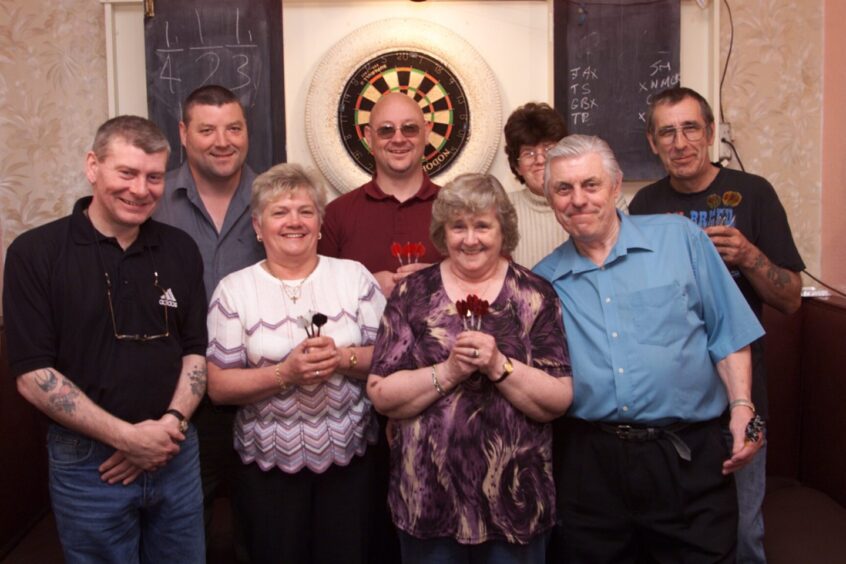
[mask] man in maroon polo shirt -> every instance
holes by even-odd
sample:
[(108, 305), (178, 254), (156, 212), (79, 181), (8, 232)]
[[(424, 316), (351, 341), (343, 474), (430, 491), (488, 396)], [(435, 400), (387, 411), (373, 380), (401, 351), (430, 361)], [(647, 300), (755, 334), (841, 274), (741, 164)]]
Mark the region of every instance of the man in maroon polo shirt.
[[(364, 129), (365, 137), (375, 160), (375, 173), (372, 180), (333, 201), (327, 206), (318, 251), (322, 255), (357, 260), (373, 273), (385, 295), (389, 296), (398, 280), (441, 258), (430, 242), (428, 234), (432, 204), (439, 188), (423, 171), (422, 158), (432, 124), (425, 121), (419, 105), (405, 93), (393, 92), (381, 97), (371, 111), (369, 124)], [(393, 243), (404, 245), (409, 243), (424, 243), (426, 253), (415, 263), (402, 265), (390, 250)]]

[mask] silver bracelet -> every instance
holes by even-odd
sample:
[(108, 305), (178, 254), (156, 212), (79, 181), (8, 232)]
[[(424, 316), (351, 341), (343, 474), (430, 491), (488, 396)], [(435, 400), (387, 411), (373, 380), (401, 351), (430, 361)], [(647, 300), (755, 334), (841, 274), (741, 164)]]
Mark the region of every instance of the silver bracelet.
[(752, 410), (753, 414), (757, 413), (753, 402), (747, 399), (735, 399), (729, 403), (729, 411), (732, 411), (735, 407), (742, 406), (747, 407)]
[(438, 379), (435, 365), (433, 364), (431, 367), (432, 381), (435, 389), (442, 397), (446, 397), (448, 394), (443, 388), (440, 384)]

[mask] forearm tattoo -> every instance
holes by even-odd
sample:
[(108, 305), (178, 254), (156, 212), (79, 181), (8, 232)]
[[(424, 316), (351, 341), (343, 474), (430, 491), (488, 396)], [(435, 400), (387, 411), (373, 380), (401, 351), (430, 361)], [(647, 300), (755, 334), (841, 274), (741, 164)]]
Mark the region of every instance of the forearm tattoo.
[(784, 288), (788, 285), (790, 278), (787, 271), (772, 264), (767, 273), (767, 276), (771, 283), (777, 288)]
[(36, 372), (34, 380), (39, 389), (47, 395), (47, 400), (50, 410), (56, 413), (72, 414), (76, 411), (77, 405), (77, 399), (81, 393), (79, 389), (72, 381), (48, 368)]
[(198, 397), (202, 397), (206, 391), (207, 381), (207, 371), (205, 365), (195, 365), (190, 370), (188, 374), (191, 390), (194, 395)]
[(58, 379), (53, 371), (49, 369), (43, 369), (45, 370), (38, 371), (35, 376), (35, 382), (42, 391), (46, 393), (52, 391), (58, 385)]
[(770, 283), (776, 288), (781, 289), (786, 287), (790, 280), (788, 273), (783, 269), (775, 265), (766, 258), (763, 253), (759, 253), (755, 260), (753, 268), (757, 270), (766, 267), (766, 276)]

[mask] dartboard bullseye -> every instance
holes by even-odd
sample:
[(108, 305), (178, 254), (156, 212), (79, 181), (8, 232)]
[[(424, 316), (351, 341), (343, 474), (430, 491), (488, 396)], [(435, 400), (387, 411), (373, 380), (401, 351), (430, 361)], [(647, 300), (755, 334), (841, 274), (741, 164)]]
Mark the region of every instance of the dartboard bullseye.
[(371, 111), (377, 100), (387, 92), (401, 92), (410, 96), (420, 105), (426, 120), (433, 124), (424, 154), (423, 168), (431, 177), (448, 168), (459, 155), (468, 139), (470, 124), (469, 105), (463, 89), (457, 78), (444, 64), (433, 57), (413, 50), (401, 50), (381, 54), (359, 66), (346, 83), (338, 107), (338, 124), (345, 149), (359, 167), (369, 174), (373, 174), (374, 164), (364, 137), (364, 127), (369, 121)]

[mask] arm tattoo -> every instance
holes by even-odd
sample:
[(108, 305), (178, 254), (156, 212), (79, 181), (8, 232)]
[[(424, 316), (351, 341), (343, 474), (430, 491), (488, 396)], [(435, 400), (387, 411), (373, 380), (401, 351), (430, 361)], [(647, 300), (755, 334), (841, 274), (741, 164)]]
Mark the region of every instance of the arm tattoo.
[(757, 270), (766, 267), (766, 277), (773, 287), (780, 289), (786, 287), (790, 280), (788, 273), (783, 269), (777, 266), (768, 260), (763, 253), (759, 253), (755, 260), (753, 268)]
[(767, 272), (767, 277), (774, 287), (781, 289), (785, 287), (789, 282), (790, 279), (788, 273), (783, 269), (771, 264), (771, 265)]
[(67, 414), (73, 414), (77, 407), (76, 400), (81, 392), (75, 384), (65, 377), (62, 377), (62, 383), (57, 392), (49, 397), (49, 402), (52, 409), (56, 412), (61, 412)]
[(44, 370), (37, 372), (35, 376), (35, 382), (42, 391), (46, 393), (51, 391), (56, 387), (58, 380), (54, 372), (49, 369), (44, 369)]
[(191, 389), (192, 392), (195, 396), (202, 397), (205, 392), (207, 383), (207, 371), (205, 366), (198, 365), (191, 368), (188, 375)]

